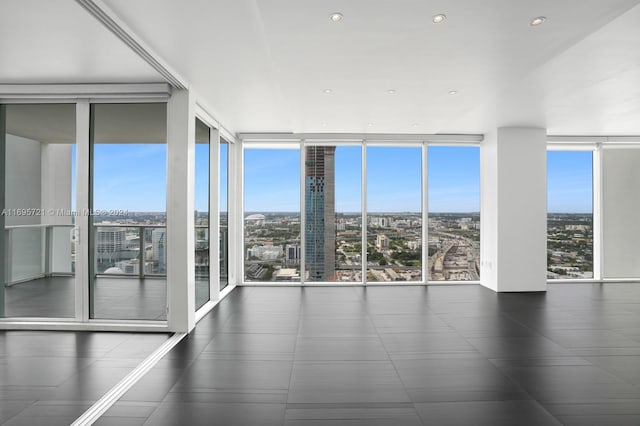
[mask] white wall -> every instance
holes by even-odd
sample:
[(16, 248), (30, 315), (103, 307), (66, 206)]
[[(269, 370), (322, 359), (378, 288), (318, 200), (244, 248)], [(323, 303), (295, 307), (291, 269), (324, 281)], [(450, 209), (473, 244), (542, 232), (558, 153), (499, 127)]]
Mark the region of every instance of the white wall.
[[(7, 135), (6, 172), (6, 208), (10, 212), (5, 219), (5, 226), (49, 224), (62, 225), (70, 225), (72, 221), (70, 216), (48, 214), (47, 208), (71, 210), (71, 145), (52, 145), (21, 137)], [(11, 230), (10, 271), (10, 282), (34, 277), (44, 274), (45, 254), (45, 230), (40, 228)], [(51, 251), (50, 270), (54, 272), (71, 272), (71, 247), (70, 230), (56, 230), (54, 242), (55, 246)], [(23, 215), (12, 215), (11, 209), (36, 209), (41, 214)]]
[[(41, 207), (41, 159), (40, 142), (7, 134), (6, 141), (6, 198), (5, 209), (22, 208), (28, 208), (37, 209)], [(15, 216), (10, 214), (5, 217), (5, 226), (40, 224), (40, 216)]]
[[(42, 144), (41, 155), (42, 174), (41, 179), (42, 192), (41, 197), (41, 205), (44, 210), (71, 210), (72, 202), (72, 144)], [(51, 235), (53, 239), (50, 257), (50, 271), (56, 273), (71, 273), (71, 252), (72, 248), (71, 239), (72, 228), (64, 228), (54, 228)], [(53, 225), (73, 225), (72, 217), (55, 213), (42, 216), (42, 223)]]
[(480, 178), (481, 206), (480, 247), (481, 271), (480, 276), (482, 285), (497, 291), (498, 275), (498, 240), (497, 236), (498, 228), (497, 199), (498, 177), (498, 155), (497, 132), (486, 134), (480, 149), (480, 157), (481, 169)]
[(608, 149), (604, 148), (602, 152), (602, 163), (603, 187), (602, 191), (603, 203), (602, 215), (603, 245), (602, 250), (603, 278), (636, 278), (640, 276), (640, 149), (629, 148), (623, 149), (618, 148)]
[(546, 291), (546, 203), (547, 197), (546, 174), (546, 129), (530, 128), (500, 128), (495, 132), (487, 135), (481, 147), (481, 283), (485, 286), (499, 292)]
[[(33, 225), (40, 224), (40, 215), (16, 215), (11, 209), (40, 209), (41, 179), (40, 142), (8, 134), (6, 134), (6, 182), (4, 182), (6, 194), (5, 203), (6, 214), (5, 219), (5, 226), (26, 225)], [(40, 276), (44, 271), (44, 234), (42, 228), (30, 229), (13, 229), (7, 234), (9, 238), (8, 249), (6, 254), (9, 260), (7, 281), (12, 282)]]
[[(42, 144), (41, 155), (41, 165), (42, 169), (41, 184), (42, 189), (41, 198), (41, 207), (44, 209), (61, 209), (70, 210), (72, 203), (71, 197), (72, 173), (72, 145), (68, 144)], [(43, 216), (41, 223), (59, 225), (68, 225), (72, 224), (72, 217), (57, 214), (49, 215)]]

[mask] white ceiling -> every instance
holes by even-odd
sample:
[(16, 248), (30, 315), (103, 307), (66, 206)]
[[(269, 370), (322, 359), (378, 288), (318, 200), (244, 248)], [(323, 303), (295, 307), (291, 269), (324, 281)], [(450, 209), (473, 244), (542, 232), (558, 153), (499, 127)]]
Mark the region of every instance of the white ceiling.
[(83, 9), (74, 0), (0, 0), (0, 84), (47, 83), (115, 83), (162, 82), (160, 75)]
[[(130, 29), (181, 76), (228, 129), (245, 132), (485, 133), (498, 126), (542, 126), (551, 134), (608, 135), (640, 135), (640, 0), (393, 0), (102, 0)], [(157, 82), (163, 79), (73, 0), (0, 0), (0, 83), (66, 82)], [(530, 19), (543, 14), (548, 19), (541, 27), (529, 27)], [(443, 24), (433, 25), (431, 16), (444, 12), (448, 18)], [(342, 22), (332, 23), (328, 16), (336, 10), (345, 14)]]

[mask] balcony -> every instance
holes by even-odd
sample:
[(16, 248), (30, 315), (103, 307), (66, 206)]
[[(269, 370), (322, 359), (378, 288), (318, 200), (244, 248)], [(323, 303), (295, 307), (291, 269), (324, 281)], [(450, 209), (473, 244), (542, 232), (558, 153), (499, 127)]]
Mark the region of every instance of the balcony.
[[(121, 319), (166, 320), (166, 225), (141, 225), (97, 224), (92, 227), (91, 245), (93, 252), (93, 271), (89, 281), (92, 312), (92, 318), (103, 319)], [(21, 225), (5, 227), (7, 261), (5, 271), (6, 317), (73, 318), (75, 308), (76, 234), (74, 225)], [(209, 299), (209, 235), (207, 225), (197, 225), (195, 244), (195, 270), (196, 301), (200, 306)], [(221, 240), (220, 280), (223, 288), (227, 281), (227, 226), (221, 228)]]

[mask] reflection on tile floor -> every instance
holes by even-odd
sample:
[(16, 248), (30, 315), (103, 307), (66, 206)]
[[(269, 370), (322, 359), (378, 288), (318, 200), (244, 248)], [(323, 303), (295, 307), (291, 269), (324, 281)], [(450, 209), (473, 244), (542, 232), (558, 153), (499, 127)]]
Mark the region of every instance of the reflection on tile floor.
[[(102, 425), (401, 425), (607, 425), (640, 424), (640, 284), (551, 284), (547, 293), (498, 294), (476, 285), (417, 287), (300, 287), (238, 287), (199, 323), (195, 331), (172, 350), (95, 424)], [(83, 400), (99, 395), (108, 380), (127, 367), (128, 344), (90, 343), (89, 334), (74, 345), (73, 333), (54, 339), (46, 335), (25, 344), (1, 343), (2, 354), (13, 354), (15, 363), (2, 370), (2, 396), (10, 386), (15, 393), (5, 398), (0, 413), (8, 424), (48, 424), (47, 412), (61, 420), (66, 412), (81, 411)], [(16, 357), (44, 352), (47, 356), (62, 357), (76, 354), (72, 361), (59, 359), (55, 372), (41, 366), (37, 360)], [(75, 377), (74, 369), (86, 369), (86, 380)], [(65, 344), (52, 345), (58, 339)]]
[(0, 331), (0, 425), (69, 425), (97, 400), (129, 373), (168, 338), (169, 334), (92, 332), (38, 331)]
[(640, 284), (551, 284), (547, 293), (498, 294), (476, 285), (417, 287), (320, 287), (306, 288), (248, 287), (236, 289), (199, 323), (196, 329), (96, 423), (100, 425), (289, 425), (481, 425), (640, 424)]

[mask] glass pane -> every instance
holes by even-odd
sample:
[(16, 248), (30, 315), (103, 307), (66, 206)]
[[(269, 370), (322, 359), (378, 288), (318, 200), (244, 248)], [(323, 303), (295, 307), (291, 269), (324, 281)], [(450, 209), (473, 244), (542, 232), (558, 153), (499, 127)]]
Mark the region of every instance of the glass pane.
[(388, 282), (405, 281), (422, 281), (422, 153), (420, 147), (367, 147), (367, 280)]
[[(361, 255), (362, 251), (361, 226), (361, 146), (310, 146), (305, 149), (305, 281), (321, 281), (362, 282)], [(300, 256), (298, 247), (287, 247), (287, 258), (296, 259)]]
[(225, 139), (220, 139), (220, 174), (219, 178), (220, 196), (219, 202), (220, 220), (219, 240), (220, 248), (220, 290), (226, 288), (228, 284), (229, 267), (228, 262), (228, 174), (229, 152), (228, 154), (229, 144)]
[(91, 194), (93, 214), (90, 219), (92, 249), (90, 253), (93, 271), (90, 276), (91, 318), (166, 320), (166, 179), (167, 157), (166, 134), (166, 104), (92, 104), (92, 138), (91, 142), (92, 168), (92, 181)]
[(210, 163), (209, 159), (210, 153), (210, 128), (197, 118), (196, 120), (195, 170), (195, 180), (194, 184), (195, 202), (194, 222), (195, 226), (195, 305), (197, 310), (210, 299), (209, 270), (209, 183)]
[(548, 151), (547, 158), (548, 211), (547, 232), (547, 278), (554, 279), (593, 278), (593, 226), (592, 201), (593, 197), (592, 184), (593, 180), (592, 175), (593, 160), (591, 151)]
[(428, 232), (428, 279), (435, 281), (451, 280), (456, 281), (479, 280), (480, 265), (480, 147), (462, 147), (430, 146), (428, 150), (428, 205), (429, 209)]
[(245, 281), (269, 282), (274, 281), (300, 281), (300, 154), (299, 150), (269, 149), (245, 149), (244, 153), (245, 195), (245, 210), (244, 214), (245, 230), (244, 240), (245, 260)]
[(75, 105), (6, 105), (6, 126), (4, 154), (5, 162), (2, 166), (4, 174), (3, 237), (4, 261), (2, 267), (4, 303), (5, 317), (36, 317), (65, 318), (73, 317), (75, 304), (74, 278), (75, 244), (73, 239), (75, 219)]

